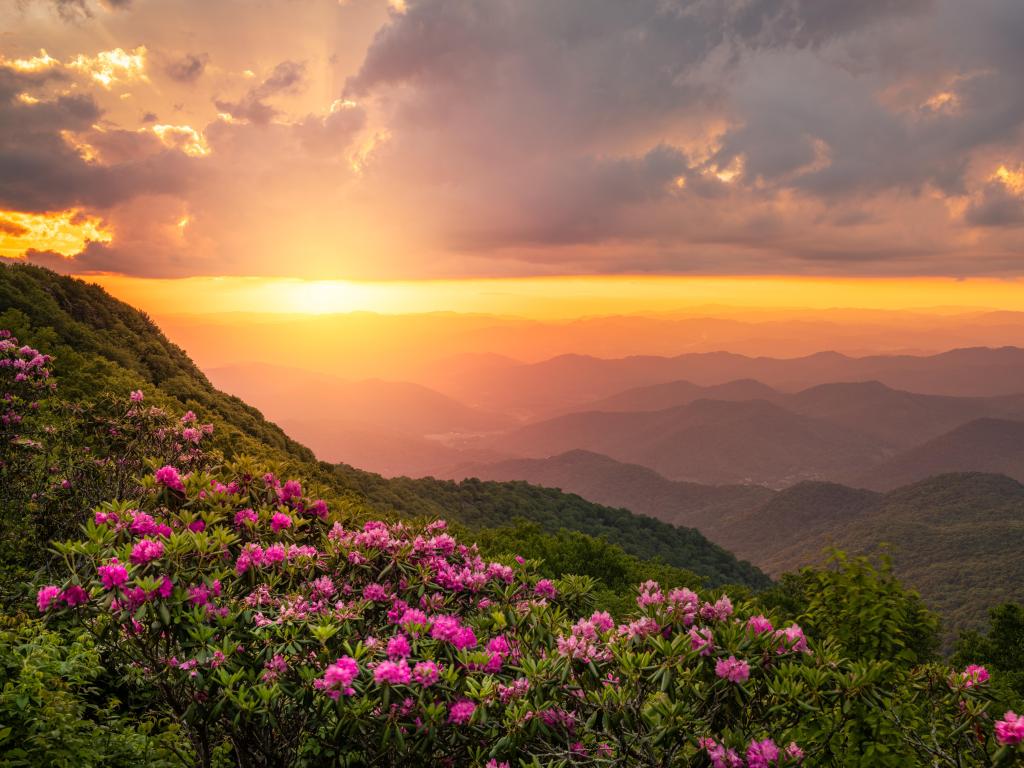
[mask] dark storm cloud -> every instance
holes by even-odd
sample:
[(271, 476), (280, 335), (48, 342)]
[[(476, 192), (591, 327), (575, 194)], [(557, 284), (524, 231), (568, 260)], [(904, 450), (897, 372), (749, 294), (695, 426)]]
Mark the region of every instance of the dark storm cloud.
[(166, 74), (174, 80), (183, 83), (195, 83), (203, 74), (209, 61), (209, 55), (205, 53), (199, 54), (187, 54), (167, 64), (165, 68)]
[(996, 228), (1024, 226), (1024, 199), (1020, 196), (1011, 194), (1003, 184), (994, 181), (985, 185), (979, 198), (974, 201), (967, 209), (965, 217), (967, 222), (975, 226)]
[[(1024, 98), (1018, 75), (1024, 68), (1024, 4), (1016, 0), (868, 0), (860, 3), (843, 0), (639, 0), (625, 4), (608, 0), (506, 0), (484, 4), (462, 0), (415, 0), (378, 33), (359, 71), (347, 81), (346, 93), (356, 99), (378, 98), (389, 115), (394, 139), (382, 164), (402, 178), (402, 194), (425, 204), (427, 189), (439, 205), (440, 236), (458, 248), (578, 243), (647, 237), (687, 244), (729, 240), (746, 231), (769, 264), (783, 249), (799, 262), (870, 262), (901, 252), (911, 261), (952, 246), (881, 242), (886, 225), (895, 233), (897, 208), (868, 211), (876, 198), (907, 206), (906, 221), (937, 214), (944, 228), (950, 216), (940, 204), (926, 212), (930, 190), (952, 197), (978, 196), (978, 176), (993, 155), (1018, 156), (1023, 152)], [(1020, 199), (1003, 189), (992, 189), (968, 209), (967, 224), (1014, 222)], [(686, 149), (714, 125), (726, 126), (710, 157)], [(669, 178), (659, 175), (641, 160), (675, 151), (679, 159)], [(827, 241), (818, 246), (801, 244), (797, 230), (814, 231)], [(845, 201), (841, 224), (820, 213)]]
[(279, 110), (265, 103), (266, 99), (281, 93), (293, 92), (301, 86), (305, 73), (305, 62), (283, 61), (277, 65), (269, 76), (259, 85), (248, 92), (239, 101), (215, 100), (217, 108), (237, 119), (244, 120), (257, 124), (265, 124), (279, 114)]
[[(139, 194), (183, 189), (186, 176), (186, 159), (173, 152), (160, 151), (132, 162), (104, 165), (86, 162), (65, 137), (65, 132), (75, 133), (89, 130), (104, 114), (92, 96), (83, 94), (62, 95), (27, 104), (16, 96), (44, 80), (60, 77), (55, 74), (24, 74), (0, 65), (0, 206), (21, 211), (47, 211), (79, 206), (104, 208)], [(139, 142), (141, 138), (138, 133), (109, 131), (104, 138), (112, 144), (120, 141)]]

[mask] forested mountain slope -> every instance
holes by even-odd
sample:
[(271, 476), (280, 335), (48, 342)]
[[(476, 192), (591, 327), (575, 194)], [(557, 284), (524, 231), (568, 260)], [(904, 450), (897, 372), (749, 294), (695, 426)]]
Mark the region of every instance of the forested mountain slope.
[(287, 437), (280, 429), (242, 401), (216, 390), (182, 350), (171, 343), (144, 314), (117, 300), (98, 287), (33, 266), (11, 265), (0, 268), (0, 327), (8, 327), (23, 340), (52, 351), (63, 396), (88, 398), (108, 389), (122, 393), (141, 385), (153, 394), (192, 409), (216, 425), (216, 445), (228, 455), (250, 453), (278, 463), (340, 495), (348, 494), (380, 515), (439, 516), (472, 527), (497, 526), (522, 518), (539, 523), (546, 532), (569, 530), (597, 536), (607, 535), (612, 543), (638, 558), (656, 557), (673, 566), (690, 569), (713, 583), (739, 583), (762, 587), (769, 582), (760, 570), (738, 560), (693, 529), (679, 528), (620, 509), (611, 509), (573, 496), (518, 483), (462, 483), (432, 480), (387, 479), (346, 466), (337, 467), (316, 461), (310, 450)]

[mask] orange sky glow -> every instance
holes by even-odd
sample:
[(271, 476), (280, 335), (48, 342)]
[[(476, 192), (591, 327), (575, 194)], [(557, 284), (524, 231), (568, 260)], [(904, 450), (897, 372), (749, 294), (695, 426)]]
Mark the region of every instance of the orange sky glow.
[(776, 276), (741, 277), (687, 276), (597, 276), (372, 282), (284, 279), (247, 277), (199, 277), (171, 280), (142, 279), (119, 276), (85, 276), (124, 300), (157, 315), (239, 313), (316, 315), (363, 311), (391, 314), (449, 311), (543, 318), (555, 318), (700, 309), (713, 315), (736, 307), (829, 309), (834, 308), (945, 310), (953, 308), (1001, 310), (1024, 309), (1024, 279), (878, 278), (827, 278)]

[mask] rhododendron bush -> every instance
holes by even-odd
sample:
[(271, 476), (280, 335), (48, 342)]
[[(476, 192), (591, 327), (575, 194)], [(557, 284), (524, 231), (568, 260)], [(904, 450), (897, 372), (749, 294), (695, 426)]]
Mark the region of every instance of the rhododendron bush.
[[(143, 480), (138, 497), (100, 505), (86, 525), (83, 539), (56, 546), (67, 565), (67, 578), (39, 589), (36, 608), (51, 621), (77, 621), (96, 634), (124, 675), (154, 690), (163, 706), (185, 725), (198, 764), (211, 766), (221, 745), (228, 744), (238, 765), (419, 764), (498, 766), (503, 764), (749, 766), (858, 764), (847, 756), (859, 751), (863, 765), (886, 764), (886, 751), (938, 765), (987, 764), (1014, 758), (1019, 722), (1011, 712), (997, 724), (987, 710), (986, 672), (924, 665), (901, 673), (893, 662), (851, 662), (828, 643), (806, 637), (799, 625), (760, 615), (720, 594), (703, 597), (687, 589), (663, 590), (655, 581), (639, 585), (634, 614), (617, 619), (603, 612), (579, 611), (588, 598), (585, 579), (539, 580), (529, 559), (492, 562), (446, 533), (444, 524), (351, 523), (333, 518), (325, 502), (307, 496), (301, 484), (235, 465), (222, 476), (165, 465)], [(871, 729), (881, 751), (863, 753)], [(855, 718), (858, 708), (875, 712), (872, 720)]]

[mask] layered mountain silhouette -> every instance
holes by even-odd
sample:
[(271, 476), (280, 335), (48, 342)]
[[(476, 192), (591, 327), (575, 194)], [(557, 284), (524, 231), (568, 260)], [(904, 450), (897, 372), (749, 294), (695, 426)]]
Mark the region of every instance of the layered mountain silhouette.
[[(898, 390), (876, 381), (821, 384), (795, 393), (782, 393), (753, 380), (740, 380), (707, 388), (684, 381), (627, 390), (594, 403), (595, 408), (548, 418), (469, 444), (528, 458), (547, 458), (575, 450), (588, 451), (652, 469), (669, 479), (711, 484), (762, 484), (779, 489), (804, 480), (831, 480), (884, 489), (942, 472), (970, 470), (1003, 473), (1016, 477), (1020, 466), (1020, 443), (1014, 443), (1014, 421), (1024, 421), (1024, 395), (972, 397), (921, 394)], [(972, 430), (958, 431), (967, 424), (981, 420)], [(723, 395), (727, 400), (703, 397), (712, 393)]]
[(853, 357), (833, 352), (823, 352), (792, 359), (747, 356), (726, 352), (686, 354), (674, 357), (642, 356), (606, 359), (582, 355), (564, 355), (534, 364), (505, 363), (463, 368), (458, 376), (436, 381), (435, 388), (465, 402), (496, 411), (539, 417), (573, 408), (579, 409), (596, 400), (612, 397), (628, 389), (684, 380), (704, 387), (742, 379), (753, 379), (781, 391), (793, 392), (820, 384), (876, 380), (892, 388), (923, 394), (981, 397), (1020, 394), (1024, 377), (1024, 349), (1017, 347), (984, 348), (974, 346), (927, 356), (898, 355)]
[(510, 452), (533, 457), (546, 457), (578, 448), (604, 454), (618, 460), (647, 466), (670, 479), (710, 483), (755, 483), (781, 487), (805, 479), (833, 477), (855, 467), (872, 467), (893, 453), (892, 446), (878, 438), (812, 417), (796, 414), (766, 400), (728, 401), (702, 399), (683, 406), (657, 411), (623, 412), (588, 412), (572, 414), (520, 428), (494, 442)]
[(989, 418), (980, 418), (972, 421), (897, 455), (856, 479), (861, 485), (882, 490), (892, 489), (936, 474), (961, 471), (974, 471), (1004, 474), (1019, 481), (1024, 481), (1024, 421)]
[(626, 507), (667, 521), (688, 520), (688, 525), (699, 528), (710, 528), (719, 521), (758, 508), (776, 495), (773, 491), (763, 486), (751, 485), (708, 485), (670, 480), (646, 467), (616, 461), (604, 455), (584, 450), (574, 450), (546, 459), (511, 459), (494, 463), (469, 463), (449, 470), (445, 476), (460, 480), (469, 477), (500, 481), (521, 480), (574, 493), (613, 506)]

